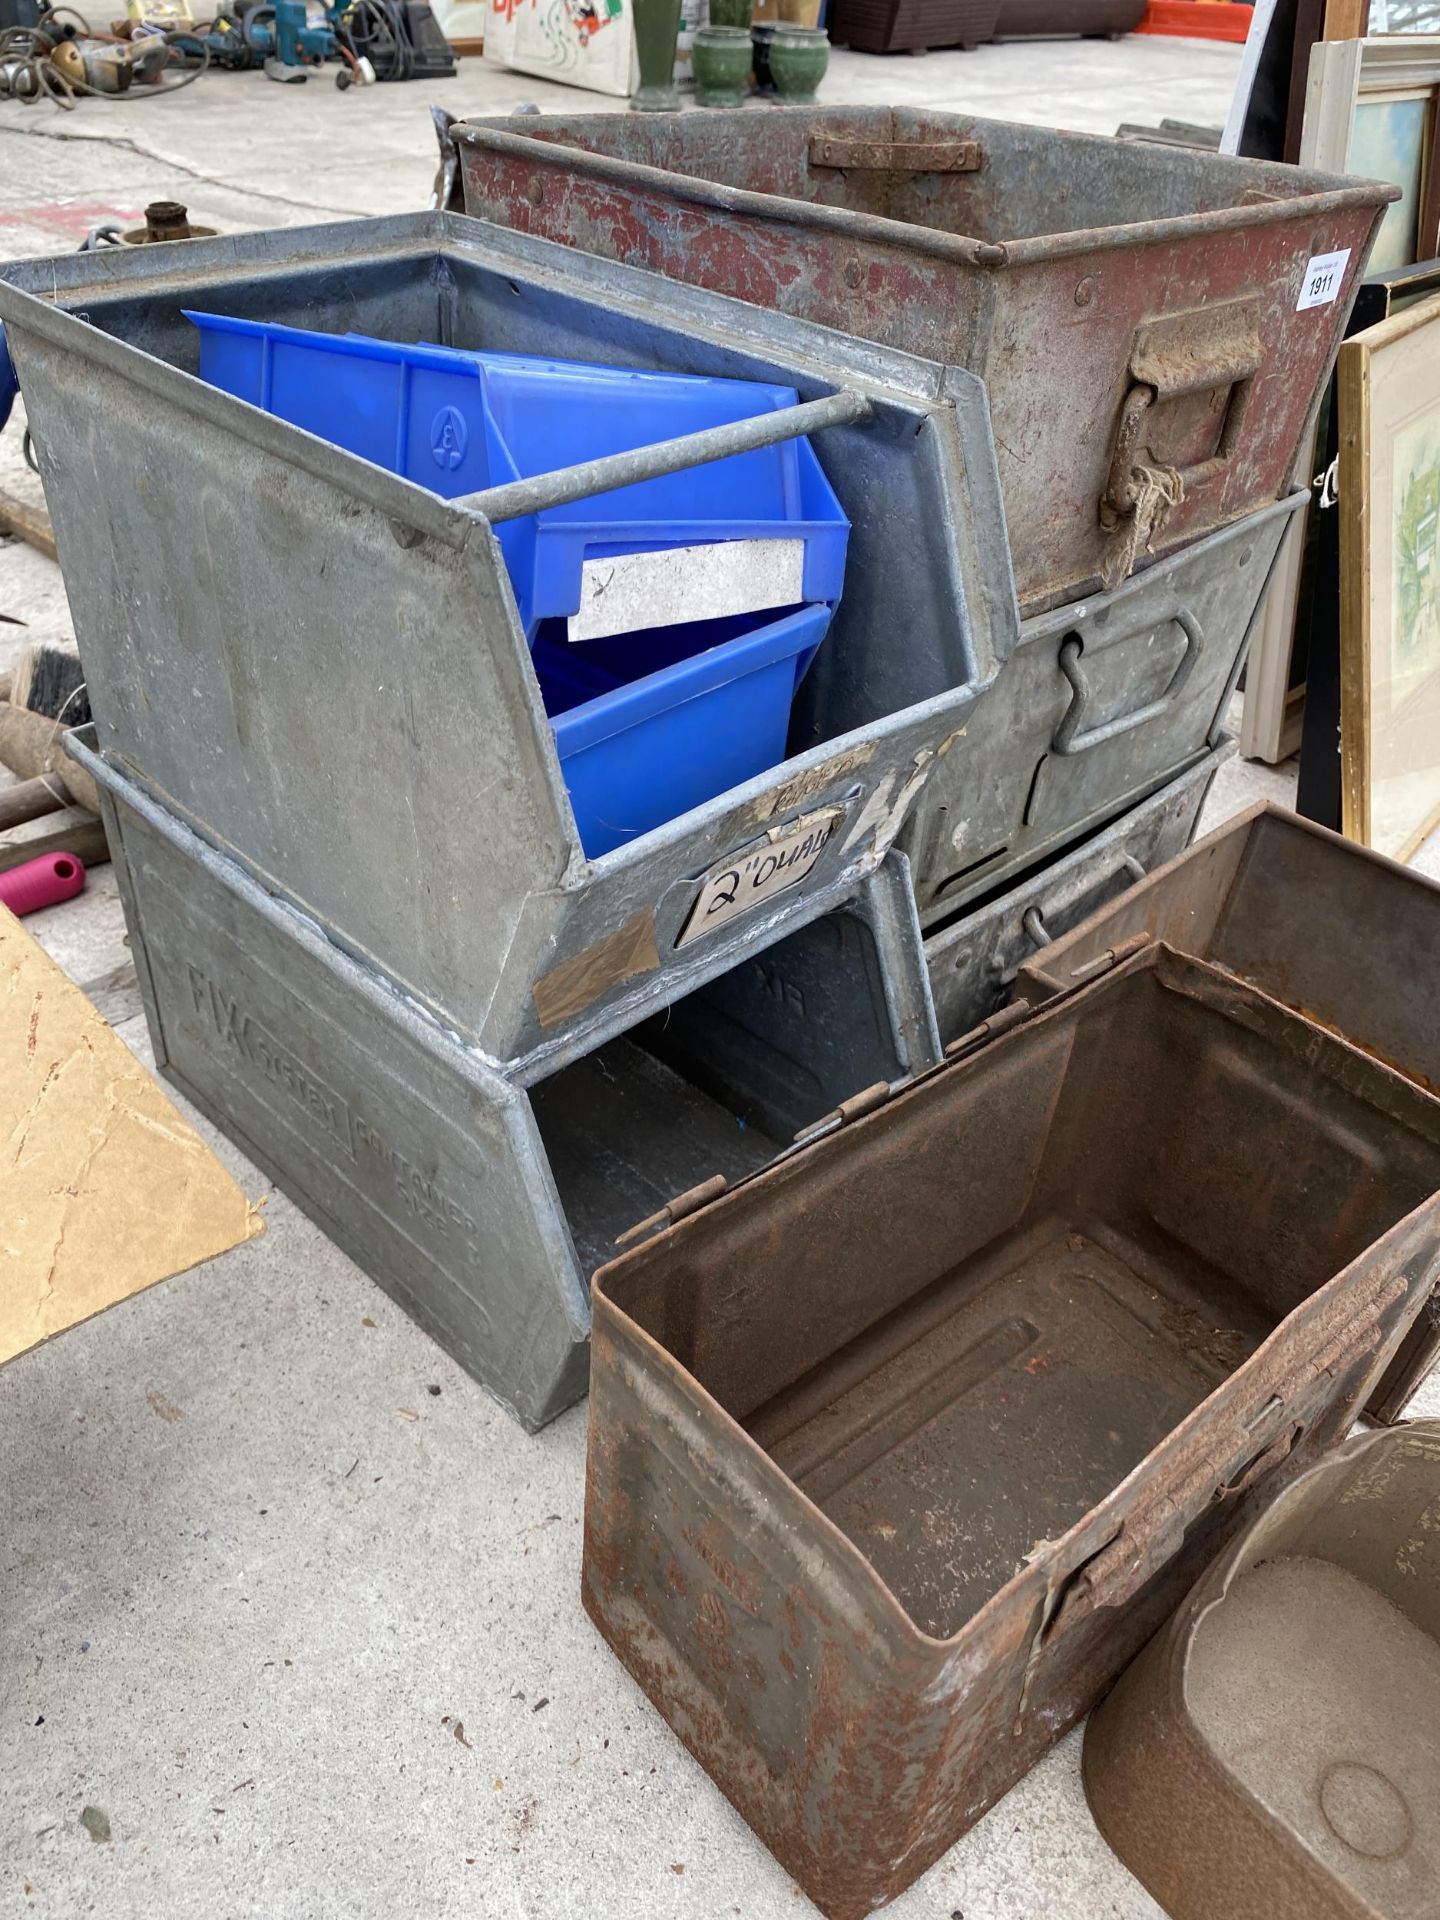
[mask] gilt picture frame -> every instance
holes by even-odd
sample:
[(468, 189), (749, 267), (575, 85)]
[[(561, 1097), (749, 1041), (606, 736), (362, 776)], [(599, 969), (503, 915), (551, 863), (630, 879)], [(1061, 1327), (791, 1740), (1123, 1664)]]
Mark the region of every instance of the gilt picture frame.
[(1338, 364), (1341, 629), (1341, 746), (1343, 830), (1348, 837), (1399, 860), (1408, 860), (1440, 822), (1440, 295), (1395, 314), (1343, 344)]

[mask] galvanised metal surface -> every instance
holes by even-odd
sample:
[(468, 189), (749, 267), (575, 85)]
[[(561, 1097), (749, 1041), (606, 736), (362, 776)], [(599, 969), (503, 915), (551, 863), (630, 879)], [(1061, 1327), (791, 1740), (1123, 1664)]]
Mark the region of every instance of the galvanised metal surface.
[(1201, 760), (1218, 741), (1275, 557), (1291, 514), (1306, 498), (1298, 491), (1147, 569), (1117, 589), (1024, 623), (1021, 640), (919, 794), (898, 839), (911, 858), (922, 922), (929, 930), (996, 885), (1001, 876), (1021, 873)]
[(1434, 1737), (1440, 1684), (1440, 1421), (1418, 1421), (1394, 1432), (1359, 1435), (1294, 1482), (1231, 1544), (1090, 1719), (1084, 1743), (1085, 1791), (1100, 1831), (1173, 1920), (1429, 1920), (1440, 1877), (1440, 1750)]
[(1440, 1102), (1285, 1007), (1204, 963), (1151, 944), (1101, 978), (884, 1101), (853, 1102), (809, 1144), (662, 1230), (595, 1276), (583, 1598), (600, 1631), (683, 1741), (829, 1920), (860, 1920), (917, 1878), (1093, 1703), (1155, 1630), (1252, 1504), (1340, 1440), (1428, 1293), (1440, 1251)]
[[(1126, 892), (1111, 899), (1020, 966), (1014, 997), (1035, 1005), (1069, 989), (1075, 975), (1139, 934), (1200, 957), (1311, 1018), (1425, 1089), (1440, 1094), (1440, 997), (1433, 984), (1440, 945), (1440, 887), (1416, 872), (1268, 803), (1241, 814)], [(1440, 1357), (1440, 1298), (1437, 1294), (1367, 1408), (1372, 1418), (1394, 1420)]]
[(949, 1046), (998, 1013), (1009, 1000), (1018, 969), (1079, 922), (1182, 851), (1191, 841), (1217, 768), (1234, 753), (1234, 742), (1227, 737), (1190, 769), (1076, 847), (1052, 858), (1044, 867), (994, 898), (972, 907), (925, 939), (925, 955), (941, 1040)]
[[(103, 752), (196, 831), (493, 1057), (543, 1071), (767, 946), (879, 867), (917, 793), (1015, 642), (1018, 628), (983, 391), (974, 378), (456, 216), (433, 214), (187, 243), (183, 261), (141, 248), (8, 266), (0, 277), (0, 302), (37, 442)], [(813, 443), (852, 520), (845, 597), (802, 691), (791, 760), (593, 863), (584, 858), (499, 547), (478, 499), (446, 501), (203, 384), (186, 307), (391, 337), (784, 382), (837, 418)], [(751, 860), (748, 878), (785, 864), (793, 883), (679, 943), (705, 880)]]
[[(831, 941), (805, 940), (813, 1002), (785, 998), (783, 1022), (767, 1021), (750, 1054), (738, 1043), (727, 1061), (729, 1103), (704, 1091), (658, 1058), (666, 1015), (523, 1085), (331, 944), (310, 920), (272, 897), (79, 740), (72, 749), (97, 779), (157, 1066), (528, 1429), (538, 1427), (586, 1392), (589, 1274), (632, 1222), (721, 1171), (735, 1177), (767, 1162), (790, 1136), (766, 1128), (813, 1120), (860, 1085), (903, 1078), (939, 1059), (909, 881), (896, 855), (837, 907)], [(784, 974), (786, 941), (762, 962), (751, 962), (736, 1001)]]
[(442, 174), (454, 149), (467, 212), (973, 371), (989, 388), (1018, 594), (1029, 612), (1123, 577), (1146, 550), (1167, 551), (1284, 493), (1391, 187), (1282, 166), (920, 110), (795, 107), (747, 116), (742, 129), (713, 115), (547, 115), (441, 126)]

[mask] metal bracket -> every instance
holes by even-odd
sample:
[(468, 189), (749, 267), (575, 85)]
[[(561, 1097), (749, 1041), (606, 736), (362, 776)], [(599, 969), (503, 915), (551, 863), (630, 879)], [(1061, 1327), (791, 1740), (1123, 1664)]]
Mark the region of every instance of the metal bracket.
[(808, 165), (843, 170), (888, 171), (915, 173), (950, 173), (978, 171), (982, 164), (982, 151), (976, 140), (891, 141), (871, 140), (815, 135), (808, 141)]

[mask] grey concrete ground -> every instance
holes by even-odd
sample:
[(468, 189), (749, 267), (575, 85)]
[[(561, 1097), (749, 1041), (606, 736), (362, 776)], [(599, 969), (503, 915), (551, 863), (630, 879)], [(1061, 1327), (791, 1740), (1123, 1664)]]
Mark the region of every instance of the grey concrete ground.
[[(281, 1196), (269, 1197), (265, 1237), (117, 1308), (0, 1374), (0, 1912), (16, 1915), (314, 1920), (563, 1920), (605, 1913), (655, 1920), (787, 1920), (810, 1909), (601, 1646), (577, 1604), (585, 1410), (579, 1408), (530, 1441)], [(216, 76), (175, 100), (130, 108), (0, 109), (0, 252), (68, 250), (92, 218), (130, 215), (158, 193), (187, 196), (199, 216), (227, 227), (404, 208), (423, 201), (431, 169), (425, 92), (400, 87), (351, 96)], [(920, 99), (1099, 129), (1125, 118), (1223, 118), (1236, 50), (1136, 39), (1120, 45), (1018, 46), (889, 62), (837, 57), (831, 97)], [(1147, 1920), (1159, 1911), (1109, 1853), (1085, 1813), (1073, 1734), (892, 1910), (896, 1920)], [(101, 870), (86, 896), (29, 923), (77, 980), (97, 979), (124, 957), (112, 876)], [(0, 547), (0, 609), (31, 624), (0, 630), (0, 648), (68, 630), (58, 573), (32, 552)], [(470, 64), (434, 95), (461, 109), (558, 94)], [(1288, 797), (1294, 773), (1230, 766), (1219, 778), (1207, 825), (1264, 791)], [(0, 485), (27, 489), (13, 428), (0, 442)], [(223, 1139), (209, 1135), (253, 1195), (265, 1184)], [(102, 1808), (112, 1838), (94, 1842), (78, 1816)], [(145, 1056), (144, 1023), (132, 1017), (119, 1030)]]

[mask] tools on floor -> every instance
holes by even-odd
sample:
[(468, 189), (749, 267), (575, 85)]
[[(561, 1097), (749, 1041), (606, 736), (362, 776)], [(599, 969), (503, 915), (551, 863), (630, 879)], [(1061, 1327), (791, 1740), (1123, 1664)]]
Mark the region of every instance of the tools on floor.
[(158, 29), (130, 37), (96, 33), (75, 9), (41, 2), (34, 23), (0, 29), (0, 97), (31, 103), (47, 100), (68, 112), (82, 99), (122, 99), (126, 101), (163, 97), (199, 78), (209, 64), (208, 52), (172, 38), (168, 30)]
[(174, 43), (230, 72), (261, 68), (269, 80), (298, 85), (332, 61), (339, 64), (334, 78), (338, 89), (387, 82), (448, 77), (454, 73), (454, 56), (425, 0), (252, 0), (208, 21), (179, 22), (165, 29)]
[(86, 876), (83, 862), (71, 852), (51, 852), (25, 861), (9, 869), (0, 868), (0, 904), (18, 917), (64, 902), (83, 890)]
[(0, 786), (0, 874), (47, 856), (65, 856), (90, 866), (108, 861), (109, 851), (99, 815), (99, 794), (91, 778), (66, 755), (64, 740), (73, 713), (89, 714), (77, 656), (70, 650), (54, 647), (28, 648), (14, 673), (0, 674), (0, 763), (19, 779)]

